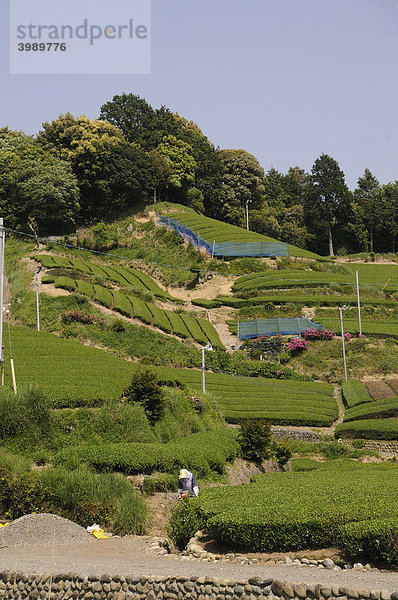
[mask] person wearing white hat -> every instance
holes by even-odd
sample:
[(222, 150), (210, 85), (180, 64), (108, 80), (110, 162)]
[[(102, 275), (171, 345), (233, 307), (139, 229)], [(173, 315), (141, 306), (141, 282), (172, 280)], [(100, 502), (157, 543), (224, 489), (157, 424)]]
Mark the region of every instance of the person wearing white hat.
[(178, 487), (178, 498), (180, 499), (187, 496), (194, 497), (198, 496), (199, 490), (198, 486), (195, 479), (194, 475), (186, 469), (181, 469), (179, 474)]

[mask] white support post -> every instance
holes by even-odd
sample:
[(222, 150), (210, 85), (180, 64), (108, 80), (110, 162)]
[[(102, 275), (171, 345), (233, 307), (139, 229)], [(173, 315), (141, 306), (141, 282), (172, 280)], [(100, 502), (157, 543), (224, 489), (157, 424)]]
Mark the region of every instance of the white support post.
[(361, 316), (360, 301), (359, 288), (359, 284), (358, 271), (356, 271), (356, 276), (357, 296), (358, 311), (359, 323), (359, 335), (362, 335)]
[(346, 307), (342, 307), (338, 307), (340, 314), (341, 333), (342, 341), (343, 359), (344, 365), (344, 369), (345, 381), (347, 381), (347, 370), (346, 363), (345, 346), (345, 342), (343, 324), (343, 318), (342, 314)]
[(249, 215), (248, 210), (249, 200), (247, 200), (246, 203), (246, 228), (249, 232)]
[(4, 289), (4, 258), (5, 236), (5, 232), (3, 224), (3, 218), (0, 218), (0, 362), (2, 370), (2, 385), (4, 385), (4, 359), (3, 336), (3, 329)]
[(35, 280), (36, 294), (36, 298), (37, 318), (37, 331), (40, 331), (40, 321), (39, 302), (39, 290), (38, 273), (40, 272), (41, 268), (39, 268), (39, 269), (35, 271)]
[(205, 349), (202, 345), (201, 349), (202, 355), (202, 393), (205, 394), (205, 354)]

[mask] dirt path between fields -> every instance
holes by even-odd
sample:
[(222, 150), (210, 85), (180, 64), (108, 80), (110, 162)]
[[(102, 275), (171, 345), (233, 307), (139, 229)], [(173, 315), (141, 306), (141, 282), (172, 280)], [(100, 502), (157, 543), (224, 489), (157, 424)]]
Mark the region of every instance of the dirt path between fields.
[(173, 554), (161, 556), (149, 554), (148, 550), (153, 543), (152, 538), (131, 536), (113, 539), (51, 547), (0, 548), (0, 571), (9, 570), (13, 572), (22, 572), (26, 575), (44, 573), (72, 573), (84, 576), (93, 575), (100, 576), (105, 573), (111, 575), (170, 576), (206, 576), (234, 580), (246, 580), (252, 577), (270, 578), (309, 585), (319, 584), (329, 587), (334, 585), (371, 590), (386, 590), (391, 592), (398, 590), (398, 573), (374, 571), (336, 571), (306, 566), (297, 567), (278, 565), (273, 566), (262, 564), (243, 565), (224, 560), (210, 563), (202, 560), (190, 559)]

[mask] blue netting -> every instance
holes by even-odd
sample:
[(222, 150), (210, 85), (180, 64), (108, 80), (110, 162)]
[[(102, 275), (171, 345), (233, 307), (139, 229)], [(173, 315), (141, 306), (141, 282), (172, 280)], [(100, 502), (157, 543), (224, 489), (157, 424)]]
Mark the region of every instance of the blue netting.
[(210, 243), (202, 238), (189, 228), (175, 219), (163, 216), (157, 216), (157, 223), (172, 228), (185, 240), (189, 242), (198, 249), (203, 248), (213, 257), (255, 257), (278, 256), (289, 256), (288, 244), (281, 242), (248, 242), (236, 243), (234, 242)]
[(278, 335), (297, 335), (306, 330), (312, 328), (319, 329), (320, 325), (313, 323), (309, 319), (301, 317), (293, 317), (289, 318), (280, 318), (258, 319), (238, 322), (238, 339), (241, 340), (259, 337), (263, 335), (273, 336)]

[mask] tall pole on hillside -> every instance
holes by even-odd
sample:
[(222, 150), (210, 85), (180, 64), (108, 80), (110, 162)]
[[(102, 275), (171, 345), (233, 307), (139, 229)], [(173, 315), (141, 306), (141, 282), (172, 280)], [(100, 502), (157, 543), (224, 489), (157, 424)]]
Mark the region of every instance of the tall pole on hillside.
[(3, 218), (0, 218), (0, 362), (2, 374), (2, 385), (4, 385), (4, 358), (3, 335), (3, 317), (4, 289), (4, 256), (5, 236), (5, 232), (3, 224)]
[(341, 333), (342, 341), (343, 357), (344, 367), (345, 381), (347, 381), (347, 370), (346, 363), (345, 346), (345, 342), (343, 326), (343, 317), (342, 315), (343, 311), (347, 309), (347, 308), (346, 304), (342, 307), (338, 307), (340, 314)]
[(249, 232), (249, 215), (248, 210), (249, 200), (246, 200), (246, 228)]
[(359, 286), (358, 271), (356, 271), (356, 277), (357, 297), (358, 310), (359, 324), (359, 335), (362, 335), (361, 318), (360, 300), (359, 291)]
[(205, 382), (205, 350), (211, 351), (213, 350), (212, 346), (209, 341), (205, 346), (201, 346), (202, 360), (202, 392), (204, 395), (206, 391)]
[(39, 289), (38, 274), (41, 270), (41, 266), (35, 272), (35, 278), (36, 298), (37, 318), (37, 330), (40, 331), (40, 321), (39, 302)]

